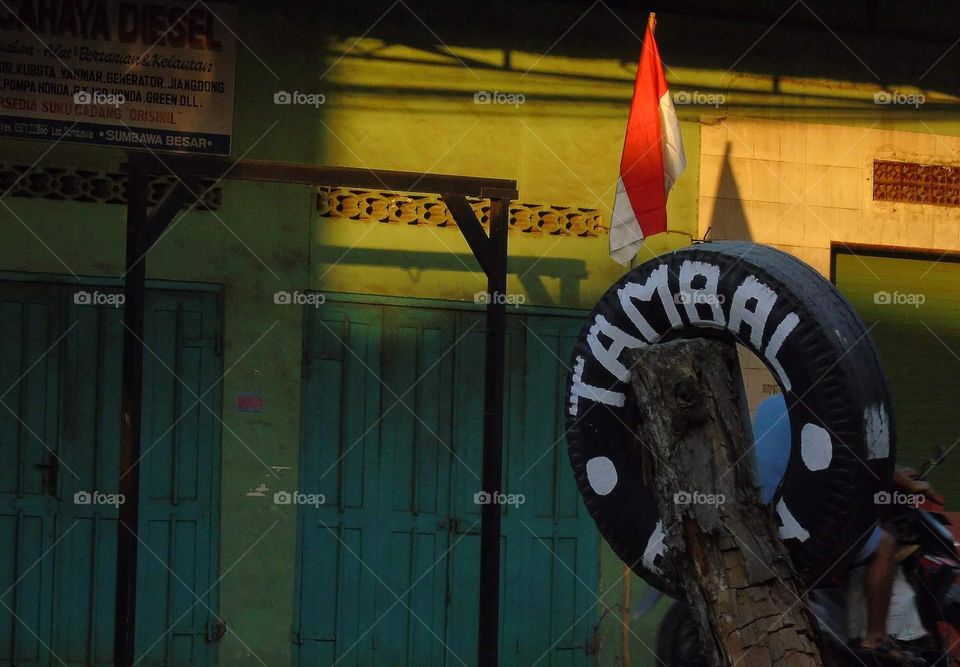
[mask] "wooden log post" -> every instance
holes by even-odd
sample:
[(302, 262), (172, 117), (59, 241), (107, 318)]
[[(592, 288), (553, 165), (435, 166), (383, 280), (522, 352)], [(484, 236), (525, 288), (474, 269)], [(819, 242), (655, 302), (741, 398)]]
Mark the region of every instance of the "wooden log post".
[(631, 382), (639, 416), (635, 444), (640, 450), (649, 487), (654, 490), (665, 533), (666, 558), (672, 565), (671, 575), (683, 583), (684, 592), (698, 622), (704, 654), (711, 665), (763, 667), (767, 665), (816, 666), (822, 664), (814, 619), (802, 599), (804, 590), (793, 572), (786, 548), (779, 538), (774, 512), (761, 502), (749, 450), (753, 444), (752, 429), (735, 345), (715, 340), (695, 339), (665, 343), (631, 352)]

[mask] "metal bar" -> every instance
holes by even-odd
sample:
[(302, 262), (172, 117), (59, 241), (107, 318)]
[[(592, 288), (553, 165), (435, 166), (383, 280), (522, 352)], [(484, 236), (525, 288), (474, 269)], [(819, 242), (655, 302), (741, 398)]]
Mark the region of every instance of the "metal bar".
[(261, 181), (335, 187), (350, 187), (366, 189), (408, 192), (449, 193), (480, 197), (498, 197), (512, 199), (517, 197), (516, 180), (343, 167), (322, 166), (313, 164), (280, 162), (260, 160), (239, 160), (202, 156), (165, 155), (162, 159), (147, 153), (129, 153), (127, 162), (120, 169), (129, 173), (138, 168), (142, 168), (152, 175), (172, 174), (205, 178)]
[(119, 463), (119, 491), (125, 498), (119, 509), (117, 552), (114, 663), (116, 667), (133, 667), (135, 660), (135, 626), (137, 595), (137, 566), (139, 523), (139, 494), (140, 486), (139, 463), (141, 448), (141, 416), (143, 378), (146, 262), (144, 258), (147, 215), (147, 191), (149, 175), (146, 169), (139, 167), (129, 174), (128, 184), (128, 205), (126, 227), (126, 249), (125, 300), (122, 369), (121, 436)]
[(453, 216), (460, 230), (484, 272), (489, 276), (495, 271), (491, 261), (491, 243), (472, 208), (463, 195), (444, 193), (440, 196)]
[[(492, 501), (501, 490), (502, 478), (502, 449), (503, 445), (506, 315), (504, 295), (506, 290), (507, 266), (507, 237), (509, 201), (505, 199), (492, 199), (490, 211), (489, 259), (492, 269), (487, 273), (489, 298), (487, 309), (486, 353), (482, 469), (482, 487)], [(478, 645), (478, 664), (482, 667), (494, 667), (498, 664), (499, 648), (500, 532), (500, 505), (493, 501), (481, 507), (481, 546)]]

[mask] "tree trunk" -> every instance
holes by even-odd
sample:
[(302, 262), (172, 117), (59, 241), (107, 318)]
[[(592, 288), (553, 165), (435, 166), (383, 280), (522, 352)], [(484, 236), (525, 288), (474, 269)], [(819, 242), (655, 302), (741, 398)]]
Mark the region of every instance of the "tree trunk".
[(750, 449), (753, 445), (752, 429), (735, 345), (714, 340), (694, 339), (661, 344), (631, 352), (631, 382), (639, 414), (635, 443), (643, 458), (648, 484), (654, 490), (665, 533), (666, 552), (676, 578), (683, 583), (685, 594), (701, 629), (701, 643), (710, 664), (761, 667), (767, 665), (816, 666), (822, 664), (814, 619), (803, 600), (803, 589), (793, 572), (786, 548), (779, 539), (774, 512), (760, 501)]

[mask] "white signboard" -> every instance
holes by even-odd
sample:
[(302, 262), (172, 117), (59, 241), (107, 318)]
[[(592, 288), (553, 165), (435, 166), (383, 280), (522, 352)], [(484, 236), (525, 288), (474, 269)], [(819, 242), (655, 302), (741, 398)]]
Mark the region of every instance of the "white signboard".
[(233, 121), (236, 9), (230, 4), (179, 1), (145, 2), (110, 0), (9, 0), (0, 4), (0, 136), (183, 152), (229, 155)]

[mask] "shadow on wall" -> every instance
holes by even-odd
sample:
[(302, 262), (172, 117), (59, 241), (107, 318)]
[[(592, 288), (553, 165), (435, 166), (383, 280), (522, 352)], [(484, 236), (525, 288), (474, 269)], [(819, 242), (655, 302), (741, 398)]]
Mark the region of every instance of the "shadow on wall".
[[(355, 265), (369, 267), (401, 269), (411, 273), (431, 270), (480, 275), (474, 258), (471, 254), (444, 252), (414, 252), (399, 250), (352, 248), (319, 244), (314, 248), (311, 260), (315, 266), (326, 264)], [(543, 282), (543, 278), (559, 279), (559, 304), (578, 303), (581, 284), (588, 276), (584, 260), (510, 255), (508, 266), (508, 278), (512, 277), (520, 281), (525, 290), (528, 301), (545, 306), (558, 305)]]
[[(837, 3), (832, 0), (773, 0), (654, 1), (641, 3), (612, 0), (606, 3), (544, 0), (520, 3), (423, 0), (414, 6), (382, 0), (359, 3), (332, 2), (324, 8), (332, 39), (347, 44), (361, 35), (380, 46), (358, 50), (349, 56), (364, 60), (446, 67), (460, 65), (472, 72), (492, 71), (525, 73), (533, 67), (537, 75), (551, 78), (562, 95), (565, 79), (623, 83), (633, 77), (648, 11), (658, 11), (657, 39), (661, 52), (667, 56), (671, 86), (681, 89), (694, 71), (712, 70), (721, 73), (713, 89), (697, 81), (697, 92), (726, 91), (740, 87), (754, 105), (758, 98), (783, 94), (814, 103), (803, 107), (849, 113), (850, 87), (839, 82), (853, 82), (889, 89), (913, 85), (924, 91), (960, 94), (960, 80), (954, 75), (960, 64), (960, 49), (954, 49), (955, 27), (960, 19), (960, 5), (923, 0), (910, 3), (881, 2)], [(556, 59), (619, 60), (624, 77), (568, 72), (557, 68)], [(835, 83), (798, 91), (796, 79), (816, 79)], [(393, 94), (423, 95), (424, 90), (399, 84)], [(422, 56), (403, 55), (391, 47), (401, 45), (417, 50)], [(927, 111), (953, 109), (953, 103), (922, 107)], [(286, 13), (301, 13), (302, 9), (287, 8)]]
[(725, 147), (717, 188), (715, 195), (716, 199), (712, 215), (709, 224), (709, 233), (704, 235), (713, 240), (753, 240), (751, 235), (740, 192), (732, 170), (730, 158), (731, 145), (728, 141)]

